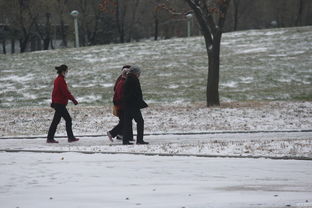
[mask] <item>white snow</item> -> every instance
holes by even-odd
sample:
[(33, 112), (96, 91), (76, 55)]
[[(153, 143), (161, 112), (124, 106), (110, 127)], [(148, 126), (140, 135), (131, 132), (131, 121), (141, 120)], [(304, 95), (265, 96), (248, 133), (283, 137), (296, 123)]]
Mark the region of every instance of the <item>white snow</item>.
[[(223, 34), (221, 57), (222, 61), (220, 87), (221, 107), (207, 108), (204, 103), (205, 81), (207, 70), (207, 56), (202, 37), (178, 38), (169, 40), (110, 45), (51, 51), (14, 55), (1, 56), (0, 123), (0, 208), (39, 208), (60, 207), (73, 208), (98, 207), (121, 208), (126, 207), (219, 208), (251, 208), (312, 207), (312, 101), (294, 101), (298, 97), (309, 98), (311, 85), (311, 27), (271, 30), (247, 31)], [(144, 95), (150, 106), (142, 111), (145, 121), (145, 139), (150, 145), (122, 146), (120, 141), (111, 142), (104, 136), (119, 120), (111, 115), (111, 96), (113, 83), (120, 72), (120, 67), (130, 60), (144, 69), (142, 84)], [(73, 127), (75, 135), (94, 135), (81, 137), (79, 142), (69, 144), (65, 137), (65, 123), (61, 122), (57, 131), (59, 144), (46, 144), (45, 139), (54, 111), (48, 107), (55, 65), (66, 62), (70, 66), (71, 72), (67, 82), (81, 104), (77, 106), (70, 104), (68, 108), (73, 119)], [(264, 102), (260, 100), (291, 99), (293, 101)], [(36, 136), (36, 139), (13, 139), (17, 136)], [(68, 153), (32, 153), (36, 151), (47, 152), (52, 151)], [(271, 160), (286, 157), (297, 160)]]
[[(170, 105), (158, 104), (152, 104), (147, 108), (142, 111), (145, 122), (145, 133), (174, 132), (231, 131), (239, 131), (246, 130), (250, 131), (261, 130), (285, 130), (312, 129), (312, 102), (254, 102), (232, 103), (222, 103), (221, 107), (211, 108), (205, 107), (205, 103), (193, 103), (187, 104), (181, 100)], [(51, 122), (54, 112), (52, 108), (25, 107), (24, 108), (0, 109), (0, 136), (37, 135), (45, 135)], [(111, 106), (74, 106), (70, 103), (68, 108), (73, 120), (73, 129), (76, 134), (101, 134), (103, 135), (117, 124), (118, 119), (112, 115)], [(56, 135), (65, 135), (64, 121), (61, 121)], [(95, 95), (90, 95), (89, 100), (96, 99)]]
[(129, 155), (110, 155), (94, 154), (90, 155), (74, 153), (53, 154), (31, 153), (0, 153), (1, 168), (0, 173), (0, 194), (1, 207), (40, 208), (60, 207), (73, 208), (83, 207), (98, 208), (106, 207), (115, 208), (147, 207), (154, 208), (166, 207), (177, 208), (205, 207), (226, 208), (281, 207), (311, 207), (312, 196), (311, 192), (312, 182), (311, 170), (312, 165), (311, 161), (281, 161), (262, 159), (232, 159), (210, 158), (180, 157), (141, 156)]

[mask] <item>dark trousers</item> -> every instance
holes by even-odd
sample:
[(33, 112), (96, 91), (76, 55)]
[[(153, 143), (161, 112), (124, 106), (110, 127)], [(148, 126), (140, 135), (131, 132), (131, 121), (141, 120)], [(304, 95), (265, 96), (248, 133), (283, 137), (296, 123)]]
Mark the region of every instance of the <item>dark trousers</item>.
[[(123, 135), (124, 118), (124, 111), (119, 111), (118, 113), (119, 121), (117, 125), (111, 130), (109, 131), (113, 138), (114, 138), (118, 135)], [(128, 139), (132, 140), (133, 139), (132, 122), (131, 123), (131, 131)]]
[(124, 118), (123, 135), (123, 141), (126, 142), (131, 138), (132, 130), (132, 119), (134, 119), (137, 124), (137, 142), (141, 142), (143, 141), (144, 127), (144, 120), (141, 113), (140, 109), (136, 109), (130, 108), (129, 109), (125, 109), (124, 114)]
[(72, 139), (75, 138), (72, 131), (72, 119), (67, 109), (66, 110), (66, 105), (60, 104), (53, 104), (53, 108), (55, 109), (55, 113), (50, 127), (49, 130), (47, 138), (49, 140), (53, 140), (57, 127), (62, 117), (63, 117), (66, 122), (66, 130), (68, 139)]

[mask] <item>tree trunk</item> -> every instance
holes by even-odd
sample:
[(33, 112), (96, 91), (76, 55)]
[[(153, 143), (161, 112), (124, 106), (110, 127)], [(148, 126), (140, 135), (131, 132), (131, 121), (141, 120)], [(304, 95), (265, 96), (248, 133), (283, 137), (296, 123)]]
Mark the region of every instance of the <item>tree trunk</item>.
[(63, 5), (60, 0), (57, 0), (58, 4), (57, 10), (59, 11), (60, 25), (60, 33), (62, 41), (61, 44), (62, 47), (67, 47), (67, 41), (66, 30), (64, 22), (64, 13), (65, 7), (68, 1), (69, 0), (64, 0)]
[(26, 30), (25, 28), (21, 29), (23, 30), (23, 36), (20, 40), (20, 51), (21, 53), (26, 52), (28, 42), (29, 42), (30, 35)]
[(303, 4), (303, 0), (299, 0), (298, 5), (299, 3), (298, 7), (298, 11), (295, 23), (296, 26), (300, 26), (302, 23), (302, 19), (303, 7), (304, 9)]
[(203, 35), (205, 40), (206, 48), (208, 56), (208, 68), (207, 89), (206, 91), (207, 107), (212, 106), (220, 106), (219, 93), (219, 78), (220, 56), (220, 47), (222, 32), (225, 20), (226, 13), (230, 2), (229, 0), (216, 1), (219, 5), (219, 17), (216, 21), (213, 17), (215, 14), (211, 12), (205, 0), (195, 0), (197, 1), (189, 0), (185, 0), (193, 11), (197, 19), (197, 21), (200, 26)]
[(138, 7), (140, 3), (140, 0), (135, 0), (135, 2), (134, 3), (130, 5), (130, 12), (132, 15), (131, 20), (128, 25), (128, 29), (127, 36), (128, 34), (127, 42), (131, 42), (133, 35), (133, 33), (134, 29), (133, 29), (136, 24), (136, 20)]
[(67, 39), (65, 26), (64, 21), (62, 16), (61, 15), (60, 25), (61, 23), (60, 27), (62, 40), (62, 44), (60, 44), (64, 47), (67, 47)]
[(15, 52), (15, 40), (13, 37), (11, 40), (11, 54), (14, 54)]
[(220, 57), (220, 49), (221, 37), (221, 33), (220, 33), (216, 35), (213, 41), (213, 47), (205, 45), (207, 50), (208, 56), (208, 73), (207, 84), (206, 95), (207, 107), (214, 106), (218, 106), (220, 105), (219, 94), (219, 77)]
[(240, 1), (238, 0), (233, 0), (234, 15), (234, 23), (233, 30), (236, 31), (238, 26), (238, 10)]
[(157, 41), (158, 40), (159, 28), (159, 23), (158, 16), (155, 16), (155, 27), (154, 40)]
[(46, 24), (45, 28), (46, 30), (45, 34), (46, 32), (44, 39), (44, 50), (48, 50), (49, 48), (50, 43), (51, 39), (50, 30), (51, 27), (49, 26), (51, 26), (50, 21), (50, 13), (46, 13)]
[(28, 38), (26, 39), (20, 39), (20, 52), (23, 53), (26, 51), (26, 47), (28, 42)]
[(121, 6), (119, 0), (117, 0), (116, 3), (116, 21), (119, 34), (120, 39), (120, 43), (124, 43), (125, 41), (125, 29), (124, 31), (125, 24), (125, 20), (124, 16), (126, 12), (126, 9), (124, 8), (123, 7), (121, 12)]
[(6, 40), (4, 38), (2, 41), (3, 54), (6, 54)]

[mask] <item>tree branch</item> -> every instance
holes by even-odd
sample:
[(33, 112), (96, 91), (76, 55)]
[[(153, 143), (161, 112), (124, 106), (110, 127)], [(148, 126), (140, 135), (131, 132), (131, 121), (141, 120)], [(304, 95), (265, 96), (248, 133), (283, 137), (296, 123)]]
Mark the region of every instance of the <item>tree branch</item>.
[(202, 10), (199, 4), (200, 4), (200, 1), (198, 0), (185, 0), (189, 5), (194, 12), (195, 15), (202, 31), (209, 44), (212, 45), (213, 40), (212, 39), (211, 32), (208, 26), (208, 24), (203, 16)]
[(224, 26), (226, 13), (227, 13), (227, 10), (229, 6), (231, 0), (220, 0), (219, 3), (220, 1), (220, 6), (219, 6), (221, 14), (220, 15), (218, 25), (220, 30), (222, 31), (222, 30)]
[(202, 8), (203, 13), (204, 11), (205, 18), (212, 33), (214, 36), (216, 33), (216, 25), (213, 19), (213, 17), (207, 5), (205, 0), (201, 0)]

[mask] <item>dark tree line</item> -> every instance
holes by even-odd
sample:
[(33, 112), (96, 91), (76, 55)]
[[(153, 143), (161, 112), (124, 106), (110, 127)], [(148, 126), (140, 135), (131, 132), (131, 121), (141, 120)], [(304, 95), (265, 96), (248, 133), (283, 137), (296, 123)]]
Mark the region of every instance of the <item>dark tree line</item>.
[[(73, 10), (77, 10), (80, 12), (79, 19), (79, 25), (80, 45), (84, 46), (102, 44), (135, 41), (145, 38), (152, 38), (155, 40), (166, 38), (186, 36), (186, 18), (182, 15), (172, 14), (174, 13), (167, 10), (172, 8), (176, 11), (186, 11), (191, 9), (189, 3), (191, 2), (196, 3), (196, 0), (190, 2), (178, 0), (153, 0), (149, 1), (143, 0), (53, 0), (49, 1), (43, 0), (0, 0), (0, 42), (2, 46), (1, 53), (16, 52), (16, 47), (21, 52), (37, 50), (46, 50), (55, 48), (73, 46), (74, 35), (73, 20), (69, 13)], [(223, 31), (241, 30), (253, 28), (284, 27), (291, 26), (312, 25), (312, 0), (230, 0), (225, 21)], [(197, 18), (193, 18), (192, 35), (200, 35), (202, 30), (201, 25)]]
[[(79, 33), (82, 46), (101, 44), (116, 42), (123, 43), (153, 37), (155, 41), (161, 38), (168, 38), (176, 36), (186, 36), (185, 26), (187, 14), (192, 13), (194, 17), (193, 22), (193, 35), (204, 35), (208, 61), (208, 73), (206, 93), (207, 106), (220, 105), (219, 96), (219, 83), (220, 49), (221, 39), (224, 32), (236, 30), (275, 27), (299, 26), (312, 24), (312, 2), (308, 0), (183, 0), (156, 0), (152, 1), (136, 0), (55, 0), (48, 1), (42, 0), (12, 0), (8, 2), (4, 0), (0, 0), (1, 11), (0, 22), (0, 37), (3, 53), (7, 53), (6, 44), (10, 39), (11, 53), (15, 53), (15, 41), (19, 41), (20, 53), (29, 50), (47, 50), (56, 47), (67, 47), (69, 40), (73, 39), (72, 19), (69, 14), (71, 10), (79, 10)], [(53, 42), (53, 30), (55, 39), (59, 40), (59, 43)]]

